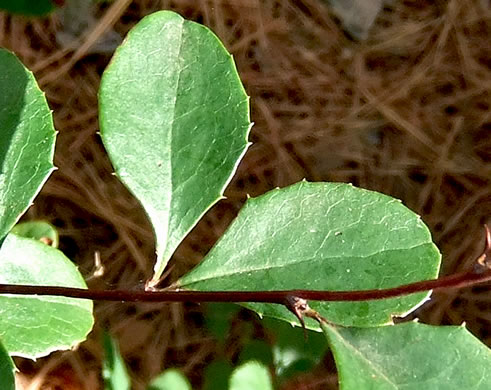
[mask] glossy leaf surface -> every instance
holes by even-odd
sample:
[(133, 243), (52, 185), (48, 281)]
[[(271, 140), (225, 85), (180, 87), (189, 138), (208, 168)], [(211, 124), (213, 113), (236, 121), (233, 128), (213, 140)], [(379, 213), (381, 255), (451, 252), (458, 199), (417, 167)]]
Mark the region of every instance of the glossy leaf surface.
[(15, 55), (6, 50), (0, 48), (0, 200), (0, 240), (4, 238), (21, 216), (31, 204), (34, 198), (53, 170), (53, 160), (55, 140), (55, 132), (51, 112), (48, 106), (43, 92), (39, 89), (32, 73), (25, 68)]
[[(420, 218), (397, 200), (381, 194), (338, 183), (314, 183), (302, 182), (286, 188), (271, 191), (260, 197), (248, 200), (236, 219), (212, 250), (198, 266), (177, 283), (180, 288), (203, 291), (232, 290), (250, 291), (304, 289), (309, 290), (357, 290), (386, 288), (437, 277), (440, 261), (439, 252), (432, 242), (429, 231)], [(405, 314), (423, 302), (429, 294), (423, 293), (400, 298), (363, 302), (310, 302), (310, 306), (332, 322), (348, 326), (370, 326), (391, 323), (391, 316)], [(297, 323), (294, 317), (283, 305), (263, 304), (245, 304), (257, 313)], [(314, 329), (320, 328), (313, 320), (307, 319), (307, 327)]]
[(380, 390), (412, 390), (429, 389), (436, 390), (491, 389), (491, 374), (489, 370), (491, 363), (491, 351), (463, 327), (447, 326), (436, 327), (415, 323), (405, 323), (400, 325), (371, 328), (344, 328), (323, 324), (323, 328), (334, 354), (338, 371), (341, 390), (375, 389)]
[(242, 86), (232, 58), (215, 35), (204, 26), (185, 20), (176, 13), (163, 10), (146, 17), (132, 29), (103, 75), (100, 93), (100, 115), (102, 139), (118, 176), (141, 202), (153, 225), (157, 242), (157, 262), (154, 269), (153, 284), (157, 281), (177, 246), (208, 209), (222, 197), (223, 192), (247, 147), (247, 137), (250, 127), (248, 98)]
[[(92, 328), (93, 322), (91, 301), (61, 297), (0, 295), (0, 339), (11, 355), (20, 356), (34, 359), (48, 354), (52, 351), (71, 348), (84, 340)], [(8, 234), (0, 251), (0, 283), (10, 284), (45, 285), (86, 288), (86, 285), (76, 266), (58, 250), (42, 243), (12, 234)]]

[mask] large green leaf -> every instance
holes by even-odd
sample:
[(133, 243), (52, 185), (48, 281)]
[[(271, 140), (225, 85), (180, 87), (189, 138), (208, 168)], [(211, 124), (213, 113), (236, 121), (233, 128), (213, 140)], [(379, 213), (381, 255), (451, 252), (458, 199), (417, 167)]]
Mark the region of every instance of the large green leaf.
[(104, 380), (104, 390), (129, 390), (131, 387), (131, 381), (129, 376), (123, 359), (121, 355), (116, 341), (108, 334), (104, 332), (103, 341), (105, 355), (103, 365), (102, 375)]
[[(91, 329), (93, 324), (92, 309), (92, 301), (60, 297), (44, 296), (30, 296), (0, 295), (0, 338), (11, 355), (20, 356), (34, 359), (46, 355), (55, 350), (71, 348), (84, 340)], [(86, 288), (86, 284), (75, 266), (58, 250), (42, 243), (31, 239), (9, 234), (0, 250), (0, 283), (10, 284), (45, 285)]]
[(248, 98), (239, 79), (233, 60), (216, 36), (204, 26), (185, 20), (174, 12), (162, 11), (146, 17), (131, 30), (122, 46), (118, 49), (103, 76), (100, 91), (100, 118), (102, 139), (118, 176), (142, 203), (153, 225), (157, 242), (157, 260), (154, 271), (153, 284), (158, 280), (175, 249), (190, 230), (210, 207), (222, 197), (223, 192), (247, 147), (247, 137), (250, 127)]
[(251, 361), (242, 365), (235, 369), (230, 378), (230, 383), (229, 390), (272, 390), (273, 388), (270, 374), (267, 367), (255, 361)]
[(187, 379), (180, 371), (173, 369), (169, 369), (163, 373), (153, 380), (147, 388), (147, 390), (191, 390), (191, 387)]
[(20, 217), (31, 204), (34, 198), (54, 168), (52, 163), (54, 154), (55, 134), (51, 112), (47, 104), (44, 94), (38, 87), (32, 73), (25, 68), (15, 55), (0, 48), (0, 176), (0, 240), (4, 238)]
[[(432, 242), (429, 231), (420, 218), (397, 200), (381, 194), (338, 183), (315, 183), (301, 182), (287, 188), (274, 190), (260, 197), (248, 200), (236, 219), (201, 264), (179, 281), (177, 286), (185, 289), (205, 291), (222, 290), (239, 290), (246, 291), (299, 289), (322, 290), (357, 290), (386, 288), (437, 276), (440, 260), (439, 252)], [(391, 322), (391, 316), (405, 314), (424, 301), (428, 292), (399, 298), (365, 302), (310, 302), (310, 306), (332, 322), (349, 326), (372, 326)], [(290, 312), (282, 305), (264, 304), (245, 304), (258, 313), (298, 323)], [(319, 330), (318, 324), (308, 318), (307, 327)]]
[(15, 367), (14, 363), (2, 343), (0, 341), (0, 389), (5, 390), (15, 390), (15, 377), (14, 375)]
[(44, 15), (54, 10), (53, 0), (0, 0), (0, 10), (3, 9), (9, 12), (14, 13), (25, 15), (35, 16), (39, 16)]
[(321, 325), (333, 351), (339, 374), (340, 389), (347, 390), (371, 389), (376, 390), (419, 390), (423, 389), (460, 390), (491, 389), (491, 351), (463, 327), (437, 327), (414, 323), (405, 323), (400, 325), (371, 328), (346, 328), (325, 324)]

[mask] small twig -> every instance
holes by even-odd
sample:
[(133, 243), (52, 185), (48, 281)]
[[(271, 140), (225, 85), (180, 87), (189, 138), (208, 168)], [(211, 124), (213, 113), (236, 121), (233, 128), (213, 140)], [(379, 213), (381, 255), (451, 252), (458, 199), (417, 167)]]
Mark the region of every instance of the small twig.
[(491, 281), (491, 232), (486, 225), (486, 242), (485, 249), (475, 262), (474, 268), (470, 271), (451, 275), (432, 280), (428, 280), (411, 283), (392, 288), (350, 291), (287, 290), (273, 291), (188, 291), (184, 290), (162, 291), (106, 290), (93, 290), (54, 286), (0, 284), (0, 294), (65, 296), (63, 297), (97, 300), (133, 302), (255, 302), (272, 303), (286, 305), (291, 311), (292, 305), (290, 301), (300, 298), (304, 300), (329, 301), (360, 301), (377, 300), (398, 297), (432, 290), (434, 291), (469, 287), (484, 282)]

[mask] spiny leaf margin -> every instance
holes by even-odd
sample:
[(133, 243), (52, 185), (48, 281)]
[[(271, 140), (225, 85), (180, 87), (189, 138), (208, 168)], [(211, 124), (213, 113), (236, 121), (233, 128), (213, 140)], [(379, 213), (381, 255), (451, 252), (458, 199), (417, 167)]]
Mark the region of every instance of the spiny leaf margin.
[(229, 182), (248, 146), (247, 138), (251, 125), (249, 118), (249, 100), (241, 83), (232, 58), (217, 37), (206, 27), (184, 19), (174, 12), (160, 11), (145, 17), (130, 31), (125, 41), (117, 50), (102, 78), (100, 93), (100, 110), (101, 136), (117, 175), (143, 205), (153, 225), (157, 242), (157, 259), (151, 284), (156, 284), (177, 246), (210, 207), (223, 197), (223, 190)]

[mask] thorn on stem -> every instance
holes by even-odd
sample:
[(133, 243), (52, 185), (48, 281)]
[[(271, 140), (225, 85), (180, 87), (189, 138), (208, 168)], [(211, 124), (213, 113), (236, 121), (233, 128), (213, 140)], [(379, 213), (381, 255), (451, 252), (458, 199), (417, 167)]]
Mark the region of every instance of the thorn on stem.
[(306, 300), (295, 296), (289, 295), (286, 299), (285, 306), (296, 316), (300, 323), (303, 329), (304, 333), (304, 338), (306, 338), (306, 330), (304, 321), (303, 317), (305, 310), (310, 309)]
[(475, 271), (481, 273), (487, 270), (491, 269), (491, 231), (486, 224), (484, 226), (486, 235), (485, 242), (485, 247), (481, 255), (477, 258), (475, 266)]
[(285, 305), (298, 319), (303, 329), (304, 333), (304, 338), (307, 339), (307, 334), (304, 319), (304, 317), (312, 318), (320, 323), (323, 322), (329, 322), (324, 318), (316, 311), (310, 308), (306, 299), (300, 298), (299, 297), (290, 295), (286, 299)]

